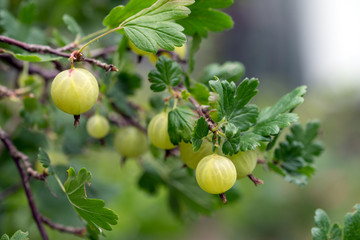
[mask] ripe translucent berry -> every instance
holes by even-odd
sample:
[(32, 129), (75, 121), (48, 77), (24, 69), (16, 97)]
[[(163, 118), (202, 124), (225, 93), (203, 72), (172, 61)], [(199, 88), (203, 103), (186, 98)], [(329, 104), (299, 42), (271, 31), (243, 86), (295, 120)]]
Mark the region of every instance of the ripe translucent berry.
[(181, 142), (179, 145), (179, 149), (181, 158), (184, 163), (189, 167), (193, 169), (195, 169), (199, 162), (205, 157), (212, 154), (213, 150), (212, 143), (205, 139), (204, 139), (200, 148), (197, 152), (193, 152), (193, 148), (191, 143), (187, 143)]
[(243, 178), (247, 176), (252, 173), (255, 168), (257, 164), (257, 155), (256, 150), (249, 150), (245, 152), (239, 151), (240, 152), (231, 156), (227, 156), (233, 163), (235, 165), (237, 173), (237, 179)]
[(88, 70), (80, 68), (73, 68), (61, 72), (56, 76), (52, 83), (51, 88), (51, 95), (54, 102), (57, 107), (61, 110), (67, 113), (74, 115), (79, 115), (89, 110), (95, 103), (98, 97), (99, 91), (97, 80), (95, 78)]
[(114, 139), (114, 145), (116, 149), (119, 153), (125, 157), (130, 158), (135, 158), (141, 155), (147, 151), (148, 149), (148, 143), (146, 135), (141, 131), (139, 129), (132, 126), (125, 126), (127, 127), (120, 128), (117, 132)]
[(196, 168), (196, 179), (200, 187), (205, 191), (212, 194), (220, 194), (225, 192), (231, 188), (235, 184), (236, 180), (236, 169), (232, 161), (225, 157), (217, 154), (211, 154), (211, 155), (204, 157), (198, 164)]
[(96, 114), (94, 115), (88, 119), (86, 127), (88, 134), (94, 138), (101, 139), (105, 137), (108, 133), (110, 128), (108, 120), (104, 117), (98, 114)]
[(176, 146), (171, 143), (170, 138), (168, 132), (168, 113), (166, 112), (162, 112), (153, 117), (148, 126), (148, 137), (151, 143), (155, 146), (162, 149), (172, 149), (176, 147)]

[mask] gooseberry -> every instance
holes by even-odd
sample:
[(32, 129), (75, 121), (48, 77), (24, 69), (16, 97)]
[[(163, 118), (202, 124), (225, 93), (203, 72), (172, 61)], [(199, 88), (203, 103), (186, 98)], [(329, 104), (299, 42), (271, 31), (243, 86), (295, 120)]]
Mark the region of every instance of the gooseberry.
[(236, 180), (236, 169), (232, 161), (225, 157), (217, 154), (211, 154), (211, 155), (204, 157), (198, 164), (196, 168), (196, 179), (199, 186), (205, 191), (212, 194), (220, 194), (225, 192), (231, 188), (235, 184)]
[(119, 129), (116, 134), (114, 140), (114, 145), (116, 149), (119, 153), (125, 157), (130, 158), (135, 158), (141, 155), (147, 151), (148, 149), (148, 142), (145, 134), (137, 128), (132, 126), (127, 126)]
[(200, 160), (207, 156), (212, 154), (213, 150), (212, 143), (206, 139), (204, 139), (199, 150), (195, 152), (193, 150), (192, 144), (190, 143), (181, 142), (179, 145), (179, 149), (181, 158), (184, 163), (189, 167), (193, 169), (195, 169), (198, 164)]
[(257, 155), (256, 150), (249, 150), (245, 152), (239, 151), (238, 153), (231, 156), (227, 156), (233, 163), (235, 165), (237, 173), (237, 179), (243, 178), (247, 176), (252, 173), (255, 168), (257, 164)]
[(98, 114), (96, 114), (94, 115), (88, 119), (86, 126), (86, 127), (88, 134), (94, 138), (101, 139), (105, 137), (108, 133), (110, 128), (108, 120), (104, 117)]
[(67, 113), (74, 115), (79, 115), (89, 110), (95, 103), (98, 97), (99, 91), (98, 84), (96, 79), (88, 70), (80, 68), (73, 68), (61, 72), (56, 76), (52, 83), (51, 88), (51, 95), (54, 102), (57, 107), (61, 110)]
[(153, 117), (148, 126), (148, 137), (151, 143), (155, 146), (161, 149), (172, 149), (176, 147), (176, 146), (171, 143), (170, 138), (168, 132), (168, 113), (166, 112), (162, 112)]

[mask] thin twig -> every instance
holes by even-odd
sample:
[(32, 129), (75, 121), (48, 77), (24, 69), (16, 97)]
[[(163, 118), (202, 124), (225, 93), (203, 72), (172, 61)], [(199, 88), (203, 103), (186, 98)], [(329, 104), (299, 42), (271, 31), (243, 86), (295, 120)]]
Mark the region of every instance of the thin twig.
[(45, 180), (47, 175), (46, 173), (42, 173), (42, 174), (33, 169), (30, 162), (28, 157), (17, 149), (10, 139), (7, 133), (3, 131), (1, 127), (0, 128), (0, 138), (8, 150), (11, 157), (19, 161), (22, 161), (25, 167), (27, 175), (28, 173), (29, 177), (31, 177), (35, 178), (39, 180)]
[(21, 165), (21, 161), (25, 158), (27, 159), (27, 156), (22, 153), (16, 149), (6, 132), (5, 133), (1, 127), (0, 128), (0, 138), (3, 143), (7, 149), (9, 153), (13, 159), (19, 172), (21, 179), (27, 198), (33, 217), (37, 225), (43, 240), (47, 240), (49, 239), (41, 220), (41, 216), (35, 204), (29, 182), (29, 176), (25, 171)]
[(261, 180), (257, 178), (252, 174), (251, 174), (247, 176), (249, 177), (249, 178), (255, 185), (256, 186), (262, 184), (263, 184), (265, 183)]
[[(23, 42), (19, 41), (15, 39), (0, 35), (0, 42), (3, 42), (23, 49), (29, 52), (35, 53), (46, 54), (51, 54), (67, 58), (71, 57), (71, 53), (65, 53), (46, 45), (30, 44)], [(107, 71), (118, 71), (116, 67), (115, 66), (111, 64), (107, 64), (95, 59), (91, 58), (81, 58), (81, 61), (85, 61), (92, 64), (96, 65), (106, 70)]]
[(68, 233), (80, 236), (84, 236), (86, 232), (86, 228), (80, 227), (64, 226), (64, 225), (52, 222), (51, 220), (42, 215), (41, 216), (41, 221), (47, 225), (51, 228), (59, 231), (62, 232)]
[[(142, 131), (146, 136), (147, 132), (147, 128), (141, 125), (138, 121), (131, 117), (125, 114), (113, 103), (111, 103), (112, 106), (116, 112), (120, 114), (122, 118), (127, 124), (122, 124), (125, 125), (131, 125), (137, 128)], [(116, 123), (119, 123), (119, 120), (116, 120), (114, 116), (111, 120)]]

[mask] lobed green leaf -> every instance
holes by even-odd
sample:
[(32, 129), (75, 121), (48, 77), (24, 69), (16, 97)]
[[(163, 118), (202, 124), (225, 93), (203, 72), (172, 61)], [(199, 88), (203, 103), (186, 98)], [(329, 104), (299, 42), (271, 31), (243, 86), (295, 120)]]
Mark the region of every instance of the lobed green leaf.
[(207, 136), (209, 132), (209, 128), (208, 124), (204, 118), (202, 117), (200, 117), (197, 121), (192, 134), (192, 138), (191, 139), (194, 152), (197, 152), (200, 148), (203, 140), (202, 139)]
[(126, 35), (136, 47), (142, 50), (156, 54), (159, 48), (171, 51), (174, 50), (174, 46), (181, 47), (186, 41), (186, 37), (182, 32), (184, 27), (172, 21), (187, 17), (190, 11), (186, 6), (194, 3), (194, 0), (158, 0), (151, 6), (138, 12), (125, 20), (120, 24), (124, 30)]
[(176, 21), (184, 27), (185, 34), (191, 36), (198, 35), (202, 37), (207, 37), (207, 32), (210, 31), (215, 32), (219, 32), (233, 27), (233, 22), (230, 16), (216, 9), (226, 8), (233, 4), (233, 0), (197, 0), (194, 4), (190, 6), (191, 13), (188, 18), (183, 19)]
[(209, 82), (211, 88), (217, 95), (214, 100), (214, 101), (210, 103), (212, 109), (210, 113), (211, 118), (216, 122), (222, 121), (223, 119), (229, 123), (232, 123), (242, 131), (248, 130), (251, 126), (255, 124), (258, 116), (258, 108), (253, 105), (246, 105), (257, 93), (258, 79), (244, 79), (240, 84), (236, 90), (235, 82), (222, 81), (218, 80)]
[(85, 183), (90, 183), (91, 179), (91, 173), (84, 168), (80, 169), (77, 175), (73, 168), (69, 168), (68, 173), (68, 177), (64, 185), (65, 191), (69, 201), (76, 211), (88, 224), (91, 227), (100, 235), (99, 227), (108, 230), (112, 230), (111, 225), (117, 224), (118, 217), (111, 209), (105, 208), (105, 204), (103, 200), (95, 199), (91, 199), (87, 198), (85, 190)]
[(182, 70), (179, 64), (165, 56), (160, 56), (156, 63), (156, 71), (155, 69), (151, 70), (149, 74), (148, 73), (149, 80), (151, 84), (150, 88), (155, 92), (159, 92), (163, 91), (168, 87), (172, 87), (176, 86), (180, 83), (182, 74)]
[(171, 142), (175, 145), (178, 145), (181, 141), (188, 142), (191, 140), (193, 130), (194, 118), (195, 118), (194, 114), (191, 109), (184, 107), (177, 107), (169, 112), (168, 119), (168, 131), (170, 138)]

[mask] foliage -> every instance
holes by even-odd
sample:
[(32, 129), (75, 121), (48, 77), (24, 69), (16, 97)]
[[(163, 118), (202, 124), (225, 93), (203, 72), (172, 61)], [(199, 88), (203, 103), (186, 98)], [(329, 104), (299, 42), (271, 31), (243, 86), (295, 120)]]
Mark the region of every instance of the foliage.
[(0, 239), (3, 240), (26, 240), (30, 239), (28, 237), (28, 232), (23, 232), (20, 230), (16, 231), (10, 238), (7, 234), (2, 235)]
[(356, 210), (352, 213), (347, 213), (345, 217), (344, 227), (342, 228), (336, 223), (331, 225), (329, 218), (325, 211), (321, 209), (317, 209), (315, 213), (315, 223), (317, 227), (313, 227), (311, 230), (313, 238), (313, 240), (351, 240), (360, 238), (360, 205), (356, 204), (354, 207)]
[[(209, 32), (220, 32), (233, 27), (233, 21), (229, 15), (219, 10), (232, 6), (233, 0), (130, 0), (126, 6), (119, 5), (110, 10), (101, 23), (107, 28), (85, 35), (88, 30), (75, 14), (65, 13), (61, 19), (73, 41), (68, 40), (61, 28), (55, 28), (51, 36), (35, 24), (37, 2), (26, 1), (19, 10), (17, 17), (5, 9), (0, 10), (0, 24), (2, 31), (0, 50), (2, 55), (12, 59), (7, 63), (20, 75), (15, 84), (0, 80), (4, 87), (14, 92), (8, 96), (16, 108), (6, 102), (0, 102), (1, 111), (8, 113), (1, 117), (3, 129), (8, 124), (14, 124), (14, 143), (22, 151), (20, 156), (9, 150), (10, 155), (15, 161), (22, 159), (25, 170), (31, 175), (35, 172), (38, 179), (55, 182), (59, 185), (48, 187), (53, 191), (61, 190), (68, 201), (80, 218), (89, 239), (97, 239), (105, 230), (109, 231), (126, 216), (105, 207), (105, 201), (95, 198), (88, 198), (87, 193), (105, 192), (101, 187), (85, 189), (85, 184), (91, 185), (92, 175), (87, 169), (72, 162), (68, 170), (57, 166), (57, 157), (50, 156), (54, 151), (75, 160), (80, 154), (86, 154), (90, 148), (99, 148), (98, 140), (90, 138), (85, 129), (87, 118), (97, 114), (109, 120), (111, 125), (109, 134), (101, 140), (102, 148), (113, 149), (112, 142), (118, 129), (131, 124), (143, 133), (147, 132), (146, 126), (152, 116), (161, 111), (168, 113), (167, 133), (174, 148), (166, 151), (151, 146), (151, 153), (144, 153), (138, 160), (138, 187), (153, 196), (165, 189), (169, 207), (176, 217), (183, 219), (192, 218), (202, 214), (210, 215), (222, 206), (221, 199), (202, 191), (195, 181), (195, 173), (181, 163), (177, 148), (180, 143), (191, 143), (194, 152), (199, 150), (204, 140), (211, 142), (214, 152), (224, 158), (264, 146), (261, 153), (266, 159), (267, 166), (287, 180), (303, 186), (313, 174), (315, 158), (321, 154), (322, 146), (315, 141), (320, 127), (318, 122), (309, 122), (304, 130), (297, 122), (298, 116), (294, 111), (304, 100), (306, 86), (297, 87), (271, 106), (261, 109), (254, 103), (260, 81), (256, 78), (245, 78), (245, 66), (239, 62), (211, 63), (198, 78), (192, 74), (195, 62), (194, 57)], [(99, 98), (94, 108), (81, 116), (81, 125), (74, 129), (69, 117), (54, 106), (49, 95), (49, 86), (58, 72), (67, 66), (72, 68), (63, 78), (68, 79), (78, 61), (88, 62), (92, 67), (84, 63), (83, 67), (93, 71), (100, 86)], [(147, 74), (140, 71), (132, 57), (135, 53), (140, 61), (144, 55), (156, 64)], [(114, 35), (97, 53), (87, 50), (94, 42), (109, 34)], [(319, 229), (327, 234), (331, 231), (329, 226), (323, 224), (325, 216), (320, 210), (316, 222)], [(226, 192), (230, 203), (236, 201), (240, 195), (236, 186)], [(191, 42), (186, 61), (179, 57), (179, 47), (185, 46), (191, 38)], [(84, 96), (78, 105), (74, 99), (67, 99), (70, 110), (90, 101)], [(294, 124), (284, 142), (276, 143), (281, 131)], [(91, 90), (80, 83), (72, 95), (78, 96)], [(46, 170), (36, 172), (30, 164), (35, 158)], [(58, 90), (58, 95), (65, 98), (70, 95), (63, 85)], [(257, 184), (261, 182), (250, 173), (249, 178)], [(147, 76), (150, 83), (148, 88), (141, 76)], [(131, 138), (124, 133), (121, 137), (126, 142)], [(104, 189), (108, 190), (114, 183), (109, 181)], [(235, 171), (233, 163), (228, 159), (227, 163)], [(345, 232), (345, 236), (353, 236), (353, 232)], [(127, 158), (122, 155), (122, 166)], [(67, 178), (63, 183), (62, 178), (67, 172)], [(225, 194), (219, 193), (225, 203)], [(75, 115), (75, 124), (80, 115)], [(68, 83), (73, 87), (75, 80)], [(140, 95), (141, 101), (134, 101)], [(9, 159), (2, 154), (1, 159)], [(11, 89), (18, 85), (20, 89)], [(1, 238), (10, 239), (5, 235)]]

